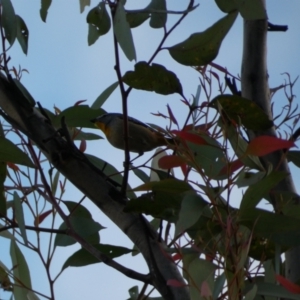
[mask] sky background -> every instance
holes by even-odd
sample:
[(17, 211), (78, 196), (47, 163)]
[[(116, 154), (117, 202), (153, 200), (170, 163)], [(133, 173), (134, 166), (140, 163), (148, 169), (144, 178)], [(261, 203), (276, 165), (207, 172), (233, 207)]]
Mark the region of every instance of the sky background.
[[(113, 67), (114, 63), (112, 31), (102, 37), (92, 46), (88, 46), (87, 41), (88, 26), (86, 22), (86, 13), (99, 2), (91, 0), (91, 6), (80, 15), (79, 1), (64, 0), (64, 1), (54, 0), (48, 12), (47, 23), (42, 22), (39, 15), (40, 1), (11, 0), (16, 11), (25, 21), (30, 31), (28, 56), (24, 55), (17, 42), (8, 53), (11, 57), (10, 66), (21, 67), (28, 70), (29, 74), (24, 73), (22, 82), (30, 92), (36, 101), (42, 102), (43, 107), (51, 110), (55, 106), (62, 110), (72, 105), (79, 100), (86, 100), (86, 104), (91, 105), (104, 89), (116, 81), (116, 75)], [(285, 78), (282, 74), (287, 71), (293, 79), (300, 74), (299, 54), (300, 50), (300, 21), (299, 17), (300, 5), (299, 0), (268, 0), (267, 5), (268, 15), (271, 23), (290, 26), (287, 32), (271, 32), (268, 36), (268, 65), (270, 86), (275, 87), (281, 84)], [(128, 288), (140, 283), (127, 278), (101, 263), (83, 268), (67, 268), (55, 284), (56, 299), (128, 299)], [(164, 127), (169, 123), (150, 114), (158, 112), (167, 113), (166, 107), (168, 103), (182, 126), (188, 111), (178, 95), (163, 96), (158, 94), (133, 90), (129, 98), (129, 115), (145, 122), (154, 123)], [(202, 31), (224, 16), (212, 0), (195, 1), (201, 5), (188, 16), (166, 41), (165, 46), (171, 46), (184, 40), (193, 33)], [(243, 40), (242, 20), (239, 16), (233, 27), (224, 41), (215, 62), (227, 68), (229, 72), (236, 75), (240, 74)], [(199, 83), (199, 74), (191, 68), (180, 65), (171, 59), (169, 53), (165, 50), (160, 52), (154, 62), (163, 64), (166, 68), (176, 73), (181, 82), (185, 96), (189, 99), (195, 94)], [(162, 30), (152, 30), (147, 21), (141, 26), (132, 30), (138, 61), (148, 60), (151, 56), (162, 36)], [(101, 231), (101, 242), (132, 248), (132, 243), (87, 199), (83, 204), (92, 211), (95, 219), (108, 229)], [(122, 151), (115, 149), (105, 140), (88, 142), (86, 152), (100, 157), (121, 170), (124, 158)], [(45, 273), (36, 256), (23, 249), (30, 265), (33, 287), (48, 294), (48, 288)], [(78, 248), (78, 246), (57, 249), (52, 268), (53, 275), (58, 272), (66, 258)], [(126, 255), (117, 261), (146, 274), (147, 269), (142, 258)], [(120, 93), (117, 89), (102, 107), (109, 112), (121, 112), (121, 102)], [(74, 188), (69, 188), (65, 196), (65, 200), (78, 201), (83, 195)], [(188, 1), (180, 1), (168, 1), (168, 10), (184, 10)], [(135, 62), (129, 62), (121, 52), (121, 69), (123, 74), (128, 70), (132, 70)], [(149, 2), (127, 0), (126, 9), (144, 8)], [(279, 93), (274, 100), (278, 112), (286, 103), (283, 94)], [(175, 15), (168, 15), (168, 29), (179, 17)], [(134, 187), (140, 183), (131, 174), (130, 183)], [(295, 95), (299, 95), (300, 90), (298, 82), (294, 90)], [(8, 294), (0, 293), (0, 299), (9, 299)], [(142, 157), (139, 162), (145, 161), (151, 154)], [(1, 247), (1, 254), (5, 255), (6, 247)], [(204, 93), (199, 101), (205, 101)], [(5, 264), (10, 265), (9, 260), (4, 260)], [(216, 89), (213, 95), (218, 95)]]

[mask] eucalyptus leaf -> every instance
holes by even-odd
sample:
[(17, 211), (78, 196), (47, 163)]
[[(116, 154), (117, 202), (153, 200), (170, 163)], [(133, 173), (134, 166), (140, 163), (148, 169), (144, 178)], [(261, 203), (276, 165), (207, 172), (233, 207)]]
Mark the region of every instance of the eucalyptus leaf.
[(28, 241), (26, 232), (24, 215), (22, 203), (22, 201), (17, 192), (14, 192), (13, 197), (15, 213), (15, 216), (23, 239), (26, 246), (28, 243)]
[(213, 61), (217, 56), (222, 42), (228, 32), (233, 24), (237, 16), (237, 12), (232, 12), (218, 21), (208, 29), (202, 32), (192, 34), (189, 38), (184, 41), (169, 48), (168, 49), (170, 54), (174, 60), (181, 64), (191, 66), (198, 66), (205, 65)]
[(235, 2), (240, 13), (245, 20), (263, 20), (267, 18), (267, 16), (265, 8), (263, 2), (260, 0), (235, 0)]
[(135, 70), (126, 72), (122, 79), (128, 85), (134, 88), (149, 91), (153, 91), (160, 94), (166, 95), (170, 94), (175, 93), (182, 95), (182, 87), (180, 82), (175, 73), (172, 72), (166, 69), (164, 66), (153, 63), (150, 67), (146, 62), (138, 62), (135, 66)]
[(42, 21), (46, 22), (47, 14), (48, 14), (48, 10), (52, 2), (52, 0), (41, 0), (41, 3), (40, 16), (42, 20)]
[(1, 24), (3, 27), (5, 34), (5, 36), (10, 45), (14, 45), (13, 44), (17, 36), (17, 20), (13, 6), (10, 0), (1, 0), (2, 11), (1, 20)]
[(100, 2), (97, 6), (91, 9), (87, 15), (87, 22), (89, 25), (88, 41), (88, 45), (92, 45), (101, 35), (105, 35), (110, 29), (111, 27), (111, 23), (109, 15), (106, 9), (106, 5), (105, 2)]
[(70, 127), (76, 127), (95, 128), (94, 124), (90, 121), (93, 119), (105, 113), (106, 112), (102, 109), (93, 109), (86, 105), (77, 105), (68, 108), (60, 112), (60, 114), (55, 116), (52, 118), (52, 122), (54, 126), (60, 128), (61, 126), (61, 118), (65, 116), (65, 121), (67, 126)]
[[(10, 253), (12, 261), (12, 265), (14, 266), (13, 271), (14, 278), (17, 278), (18, 280), (21, 284), (15, 285), (14, 287), (13, 294), (15, 299), (29, 299), (26, 296), (28, 292), (28, 290), (32, 290), (30, 272), (25, 258), (22, 252), (14, 239), (12, 239), (10, 245)], [(24, 297), (25, 294), (25, 298)]]
[(95, 109), (99, 108), (103, 107), (102, 106), (109, 97), (118, 86), (120, 84), (117, 82), (115, 82), (104, 90), (97, 98), (91, 106), (91, 108)]
[(133, 40), (131, 30), (126, 18), (126, 13), (124, 9), (123, 4), (119, 0), (117, 7), (114, 18), (114, 32), (118, 43), (129, 61), (136, 60), (136, 54)]
[(22, 18), (18, 15), (16, 15), (17, 29), (17, 39), (21, 47), (24, 54), (27, 54), (28, 48), (28, 42), (29, 32), (26, 24)]
[(90, 6), (90, 2), (92, 1), (88, 0), (79, 0), (80, 6), (80, 12), (81, 14), (84, 10), (85, 6)]
[[(70, 256), (63, 265), (62, 270), (63, 270), (68, 267), (79, 267), (97, 263), (98, 263), (102, 262), (94, 256), (85, 249), (82, 248)], [(100, 244), (96, 244), (98, 245), (93, 245), (94, 248), (98, 250), (101, 254), (105, 254), (107, 256), (112, 259), (132, 252), (132, 250), (124, 247), (119, 246)]]
[(24, 165), (33, 168), (35, 167), (30, 158), (13, 143), (9, 140), (0, 136), (0, 161), (5, 162), (11, 162), (17, 164)]
[(146, 9), (148, 8), (159, 11), (160, 12), (152, 12), (151, 15), (150, 22), (150, 26), (153, 28), (160, 28), (164, 27), (167, 21), (167, 13), (166, 11), (167, 9), (165, 0), (152, 0), (151, 2)]

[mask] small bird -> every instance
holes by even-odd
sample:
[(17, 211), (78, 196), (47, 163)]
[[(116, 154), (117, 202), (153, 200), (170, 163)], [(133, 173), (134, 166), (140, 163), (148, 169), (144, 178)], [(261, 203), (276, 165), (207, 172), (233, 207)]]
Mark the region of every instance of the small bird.
[[(128, 116), (128, 137), (129, 151), (137, 153), (141, 156), (145, 152), (150, 151), (160, 146), (165, 146), (169, 144), (169, 143), (174, 144), (173, 139), (167, 138), (161, 133), (153, 129), (147, 125), (138, 120)], [(124, 134), (124, 129), (123, 114), (117, 113), (108, 113), (91, 120), (95, 125), (98, 128), (103, 131), (106, 137), (110, 144), (117, 148), (124, 150), (125, 149)]]

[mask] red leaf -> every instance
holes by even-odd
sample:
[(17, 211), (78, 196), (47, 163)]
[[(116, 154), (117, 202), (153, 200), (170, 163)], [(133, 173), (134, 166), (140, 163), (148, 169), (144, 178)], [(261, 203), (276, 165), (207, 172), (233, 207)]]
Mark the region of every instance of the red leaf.
[(167, 285), (175, 287), (184, 287), (188, 285), (175, 279), (170, 279), (168, 280), (167, 281)]
[(207, 145), (208, 143), (201, 137), (199, 135), (184, 131), (173, 130), (172, 133), (183, 139), (183, 140), (191, 142), (196, 144), (203, 145)]
[(79, 149), (83, 154), (85, 152), (86, 148), (86, 140), (81, 140), (80, 147), (79, 145)]
[(206, 254), (205, 256), (205, 260), (212, 262), (215, 258), (215, 255), (213, 254)]
[(64, 192), (65, 191), (64, 186), (64, 185), (61, 180), (59, 182), (61, 191)]
[(222, 175), (226, 175), (226, 174), (230, 175), (232, 174), (239, 169), (245, 165), (238, 159), (231, 162), (222, 168), (220, 172), (219, 171), (219, 176)]
[(182, 259), (182, 255), (180, 253), (176, 253), (176, 254), (172, 256), (173, 261), (177, 261)]
[(159, 159), (158, 164), (160, 168), (165, 169), (170, 169), (172, 168), (181, 166), (185, 164), (185, 160), (182, 158), (178, 156), (174, 155), (167, 155), (169, 156), (164, 156)]
[(167, 116), (163, 114), (158, 112), (159, 113), (151, 113), (152, 115), (165, 118), (165, 119), (169, 118)]
[(296, 145), (294, 143), (293, 141), (285, 140), (278, 138), (270, 136), (260, 136), (255, 138), (248, 144), (248, 146), (246, 152), (246, 154), (250, 155), (261, 156), (268, 154), (277, 150), (284, 149), (288, 149)]
[(172, 111), (170, 107), (168, 106), (170, 105), (167, 105), (167, 109), (168, 109), (169, 116), (171, 120), (174, 124), (178, 125), (178, 123), (175, 117), (174, 116)]
[(34, 222), (35, 227), (36, 226), (42, 223), (48, 215), (49, 215), (53, 212), (52, 208), (51, 210), (49, 210), (37, 216)]
[(300, 294), (300, 286), (293, 283), (288, 280), (282, 276), (277, 274), (276, 275), (276, 280), (285, 288), (290, 292), (296, 294)]
[(188, 169), (186, 164), (180, 166), (183, 174), (186, 178), (187, 176)]
[(74, 106), (78, 106), (82, 103), (86, 102), (88, 100), (81, 100), (77, 101), (74, 105)]
[(213, 71), (208, 71), (216, 78), (219, 82), (219, 77), (217, 73)]
[(19, 171), (19, 167), (13, 163), (10, 162), (6, 162), (7, 166), (17, 172)]
[(208, 64), (220, 71), (226, 74), (228, 74), (228, 73), (227, 69), (215, 63), (212, 62)]
[(203, 281), (201, 285), (201, 296), (204, 298), (208, 299), (212, 298), (211, 295), (212, 297), (212, 293), (209, 286), (207, 281)]

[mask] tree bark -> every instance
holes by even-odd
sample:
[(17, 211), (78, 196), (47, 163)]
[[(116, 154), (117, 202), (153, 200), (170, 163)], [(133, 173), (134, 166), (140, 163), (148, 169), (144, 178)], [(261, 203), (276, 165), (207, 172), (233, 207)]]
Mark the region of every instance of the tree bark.
[[(242, 96), (253, 101), (261, 107), (272, 121), (273, 118), (271, 110), (271, 105), (269, 88), (268, 83), (267, 60), (267, 28), (268, 26), (267, 19), (263, 20), (253, 20), (255, 21), (244, 20), (244, 45), (242, 63), (241, 80), (242, 92)], [(294, 282), (300, 279), (300, 247), (296, 247), (286, 252), (285, 271), (285, 277)], [(262, 158), (262, 163), (266, 168), (270, 165), (272, 165), (274, 169), (291, 174), (286, 159), (282, 160), (282, 151), (277, 151)], [(297, 193), (292, 178), (289, 174), (285, 179), (278, 184), (275, 189), (277, 191), (287, 191)], [(276, 132), (274, 127), (273, 127), (263, 132), (247, 132), (250, 139), (260, 135), (265, 135), (276, 136)], [(276, 204), (274, 200), (273, 204), (276, 211)]]
[(160, 293), (164, 299), (171, 300), (186, 300), (190, 299), (187, 287), (174, 287), (167, 284), (167, 281), (171, 279), (176, 280), (184, 285), (185, 283), (175, 264), (165, 250), (166, 246), (164, 243), (160, 242), (157, 234), (151, 227), (147, 220), (140, 215), (122, 212), (128, 199), (123, 197), (116, 187), (108, 181), (105, 175), (88, 161), (84, 154), (79, 151), (75, 146), (57, 132), (46, 118), (36, 108), (32, 108), (22, 94), (16, 87), (12, 81), (0, 74), (0, 106), (3, 110), (2, 115), (16, 128), (28, 136), (43, 152), (53, 166), (60, 172), (81, 191), (127, 235), (139, 249), (147, 262), (150, 272), (150, 278), (153, 285)]

